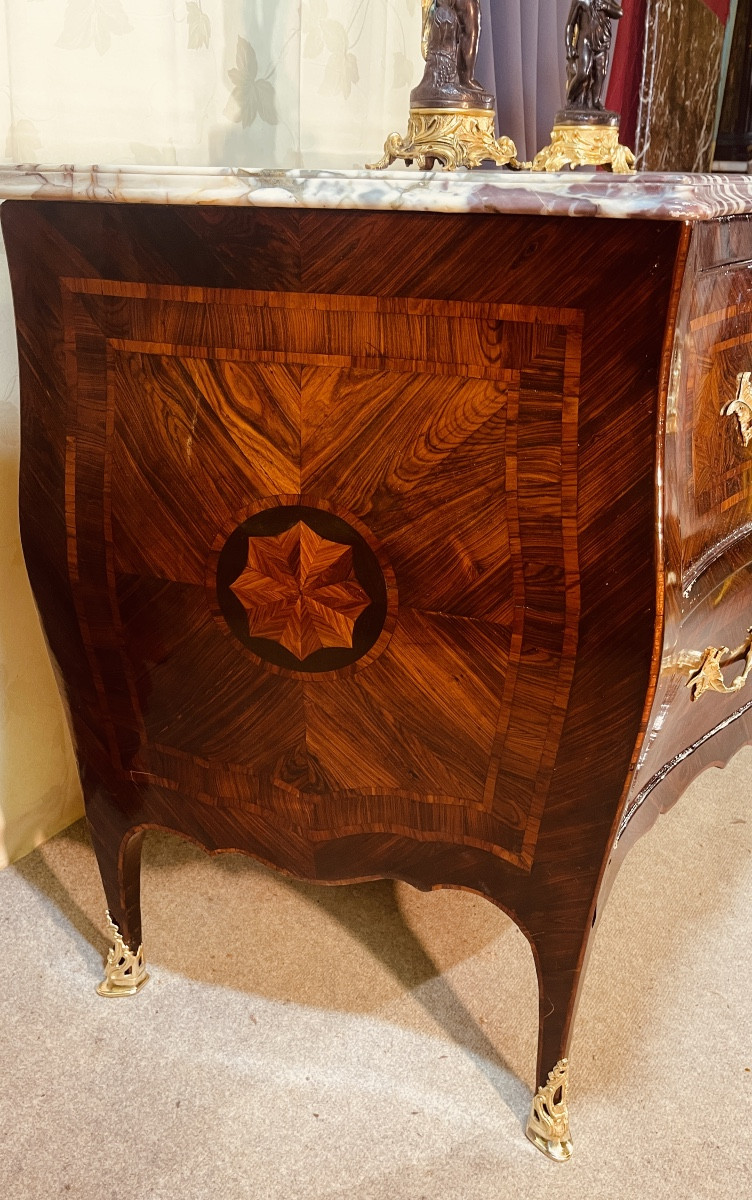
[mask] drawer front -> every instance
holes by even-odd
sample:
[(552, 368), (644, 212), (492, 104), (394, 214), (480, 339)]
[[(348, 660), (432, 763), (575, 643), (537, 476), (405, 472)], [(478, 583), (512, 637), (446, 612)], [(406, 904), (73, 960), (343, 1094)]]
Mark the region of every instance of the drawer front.
[(690, 324), (685, 396), (679, 412), (680, 498), (683, 585), (686, 592), (726, 540), (738, 534), (752, 519), (752, 263), (712, 271), (699, 281), (697, 310), (702, 302), (721, 306), (694, 318)]
[(752, 537), (738, 539), (728, 552), (718, 555), (697, 581), (693, 593), (694, 607), (676, 629), (671, 645), (666, 647), (649, 725), (630, 795), (632, 800), (671, 764), (684, 759), (709, 736), (723, 727), (752, 697)]

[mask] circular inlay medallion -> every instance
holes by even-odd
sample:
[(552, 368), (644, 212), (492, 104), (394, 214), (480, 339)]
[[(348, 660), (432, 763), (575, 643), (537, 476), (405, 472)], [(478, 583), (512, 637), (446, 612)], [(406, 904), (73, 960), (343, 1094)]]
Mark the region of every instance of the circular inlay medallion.
[(261, 660), (284, 670), (308, 673), (333, 672), (355, 663), (371, 650), (383, 631), (387, 614), (387, 584), (378, 558), (363, 536), (348, 522), (329, 511), (301, 504), (286, 504), (257, 511), (231, 533), (218, 555), (216, 573), (216, 598), (223, 617), (234, 635)]

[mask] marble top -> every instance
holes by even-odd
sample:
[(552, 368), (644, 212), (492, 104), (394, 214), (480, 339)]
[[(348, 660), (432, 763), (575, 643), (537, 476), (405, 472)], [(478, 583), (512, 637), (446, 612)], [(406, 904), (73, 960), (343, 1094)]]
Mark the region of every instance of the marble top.
[(705, 219), (752, 212), (752, 176), (642, 172), (632, 176), (613, 176), (604, 172), (521, 173), (503, 169), (428, 173), (397, 167), (384, 171), (269, 170), (222, 167), (74, 166), (0, 165), (0, 199), (72, 200), (129, 203), (243, 205), (265, 207), (453, 212), (495, 212), (616, 218)]

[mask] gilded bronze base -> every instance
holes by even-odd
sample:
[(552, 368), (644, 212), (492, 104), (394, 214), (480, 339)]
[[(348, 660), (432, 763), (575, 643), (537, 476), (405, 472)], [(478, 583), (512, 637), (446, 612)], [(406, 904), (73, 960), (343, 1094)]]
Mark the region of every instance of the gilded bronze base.
[(571, 1158), (573, 1150), (570, 1134), (567, 1098), (568, 1084), (568, 1061), (564, 1059), (559, 1061), (550, 1073), (546, 1084), (539, 1087), (533, 1101), (526, 1131), (526, 1135), (533, 1144), (553, 1161), (564, 1162)]
[(619, 143), (619, 125), (609, 124), (556, 123), (552, 131), (551, 142), (535, 156), (532, 166), (534, 172), (556, 172), (568, 167), (572, 169), (579, 166), (608, 166), (614, 174), (633, 174), (635, 158), (633, 152)]
[(114, 940), (114, 945), (109, 951), (105, 966), (105, 978), (97, 987), (97, 993), (106, 998), (136, 995), (150, 979), (146, 970), (142, 946), (135, 952), (126, 945), (117, 926), (107, 912), (108, 929)]
[(446, 170), (453, 170), (459, 167), (477, 168), (485, 161), (492, 161), (501, 166), (509, 164), (518, 166), (515, 145), (508, 137), (494, 138), (494, 111), (478, 109), (415, 109), (410, 112), (407, 134), (404, 138), (398, 133), (391, 133), (385, 143), (385, 155), (376, 163), (367, 165), (368, 169), (379, 170), (387, 168), (400, 158), (409, 166), (414, 162), (420, 169), (430, 169), (438, 162)]

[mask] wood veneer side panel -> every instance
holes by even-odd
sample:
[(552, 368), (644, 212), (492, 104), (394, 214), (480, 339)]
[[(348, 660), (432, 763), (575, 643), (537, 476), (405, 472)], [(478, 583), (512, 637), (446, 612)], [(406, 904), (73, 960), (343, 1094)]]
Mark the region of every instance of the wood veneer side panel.
[[(598, 885), (608, 854), (650, 682), (657, 610), (655, 544), (657, 452), (656, 433), (660, 403), (660, 366), (663, 339), (671, 308), (672, 282), (681, 233), (679, 227), (669, 235), (659, 277), (602, 297), (594, 328), (585, 323), (579, 439), (579, 493), (578, 502), (582, 603), (577, 662), (567, 717), (530, 880), (529, 904), (523, 911), (540, 959), (542, 1034), (539, 1059), (539, 1080), (555, 1059), (557, 1020), (571, 1028), (588, 947)], [(616, 348), (602, 344), (609, 331), (619, 340)]]
[[(546, 625), (546, 572), (528, 581), (538, 609), (540, 650), (577, 658), (571, 684), (557, 671), (527, 702), (561, 706), (562, 731), (529, 872), (475, 847), (437, 840), (386, 833), (359, 834), (316, 841), (277, 815), (229, 812), (196, 799), (189, 770), (186, 791), (129, 785), (110, 795), (91, 784), (86, 797), (109, 895), (119, 895), (118, 869), (129, 830), (160, 826), (190, 835), (209, 849), (239, 848), (294, 874), (326, 882), (384, 876), (405, 878), (421, 887), (457, 886), (485, 894), (516, 919), (534, 945), (541, 986), (540, 1082), (568, 1039), (594, 899), (649, 685), (656, 608), (654, 547), (656, 442), (661, 346), (681, 228), (671, 223), (398, 214), (155, 212), (148, 208), (47, 205), (16, 219), (25, 243), (17, 258), (18, 274), (34, 252), (48, 299), (32, 298), (25, 318), (33, 340), (46, 307), (58, 309), (57, 278), (116, 279), (127, 285), (203, 286), (331, 296), (399, 297), (420, 309), (425, 299), (559, 309), (570, 339), (564, 405), (572, 419), (577, 398), (577, 427), (553, 453), (543, 420), (540, 453), (531, 423), (526, 433), (530, 472), (558, 525), (561, 556), (540, 559), (561, 594), (561, 569), (570, 572), (569, 601), (580, 615), (558, 650)], [(537, 362), (529, 377), (527, 412), (531, 418), (538, 393), (543, 413), (554, 408), (550, 372), (562, 370), (553, 355), (557, 333), (547, 347), (530, 332), (530, 352)], [(29, 440), (39, 439), (48, 403), (62, 413), (66, 397), (59, 378), (53, 393), (38, 385), (29, 351), (25, 404), (30, 415)], [(42, 579), (38, 591), (47, 623), (62, 649), (68, 681), (87, 673), (83, 648), (56, 626), (55, 598)], [(65, 535), (64, 471), (59, 462), (47, 481)], [(57, 312), (40, 351), (53, 362), (65, 335)], [(42, 563), (46, 552), (44, 528), (30, 526), (29, 551)], [(77, 293), (84, 334), (96, 311), (83, 287)], [(98, 705), (89, 681), (78, 691), (92, 722)], [(525, 531), (527, 556), (537, 552), (534, 522)], [(109, 322), (117, 326), (118, 298), (105, 298)], [(78, 728), (89, 760), (95, 756), (83, 719)], [(138, 920), (131, 887), (123, 919)], [(568, 470), (567, 496), (554, 486)], [(70, 580), (62, 569), (62, 595), (70, 594)], [(439, 322), (432, 336), (448, 336)], [(51, 436), (65, 439), (62, 424)], [(570, 482), (576, 463), (579, 485)]]
[[(649, 569), (641, 540), (650, 515), (646, 432), (654, 400), (657, 357), (653, 315), (665, 305), (665, 277), (675, 250), (675, 227), (655, 222), (612, 222), (485, 216), (452, 217), (399, 214), (247, 214), (239, 224), (236, 214), (170, 213), (89, 206), (50, 205), (26, 219), (36, 224), (31, 243), (41, 252), (40, 268), (95, 279), (102, 276), (192, 286), (261, 286), (301, 292), (306, 286), (335, 293), (440, 297), (583, 310), (585, 319), (579, 440), (582, 472), (577, 521), (583, 547), (583, 619), (581, 632), (597, 666), (588, 688), (598, 693), (597, 677), (610, 665), (613, 622), (617, 614), (636, 630), (644, 626), (646, 601), (629, 570), (615, 558), (608, 531), (615, 519), (623, 522), (628, 543), (634, 542), (637, 575), (642, 579)], [(570, 822), (560, 823), (556, 797), (561, 794), (565, 756), (557, 761), (551, 802), (542, 826), (551, 842), (542, 859), (545, 874), (560, 836), (577, 829), (578, 844), (590, 846), (589, 879), (598, 866), (574, 798)], [(603, 743), (604, 722), (601, 718), (599, 765), (581, 773), (571, 795), (594, 794), (609, 774), (608, 795), (613, 795), (621, 760), (610, 755), (624, 732), (618, 719)], [(266, 224), (266, 247), (284, 247), (276, 266), (270, 251), (255, 262), (238, 249), (254, 239), (256, 220)], [(569, 711), (569, 728), (587, 725), (580, 697)], [(601, 790), (595, 825), (601, 829), (605, 804)], [(582, 754), (582, 734), (578, 732), (570, 762)], [(625, 686), (639, 693), (639, 667)], [(621, 445), (626, 437), (630, 453), (606, 448)], [(627, 709), (634, 701), (623, 692), (621, 701)], [(176, 226), (168, 240), (165, 221)], [(218, 268), (230, 246), (229, 264)], [(604, 574), (610, 576), (610, 593), (602, 583)], [(621, 413), (634, 409), (626, 424)], [(304, 228), (302, 244), (296, 222)]]
[[(490, 299), (541, 306), (583, 307), (593, 333), (584, 350), (582, 438), (591, 467), (583, 475), (583, 532), (590, 546), (592, 587), (584, 589), (586, 605), (595, 594), (601, 567), (598, 557), (609, 519), (641, 509), (640, 468), (629, 473), (624, 455), (605, 462), (598, 447), (617, 434), (616, 410), (631, 401), (630, 392), (641, 371), (633, 366), (651, 297), (644, 297), (643, 276), (646, 262), (670, 258), (671, 227), (653, 223), (545, 221), (529, 218), (411, 216), (404, 214), (247, 214), (239, 226), (236, 214), (169, 214), (91, 206), (71, 212), (72, 205), (49, 205), (41, 216), (34, 214), (36, 247), (52, 242), (68, 246), (63, 270), (94, 279), (101, 275), (195, 285), (207, 280), (212, 286), (242, 283), (300, 290), (306, 282), (312, 287), (392, 295), (441, 295), (461, 301)], [(267, 244), (288, 246), (274, 274), (272, 259), (261, 257), (260, 264), (239, 253), (230, 259), (232, 271), (220, 272), (216, 265), (228, 244), (239, 245), (259, 218), (269, 231)], [(617, 488), (616, 503), (601, 514), (598, 475)], [(299, 217), (305, 228), (306, 257), (296, 278), (294, 265), (301, 243), (290, 221)], [(621, 320), (635, 327), (621, 343), (613, 341), (612, 330)], [(196, 263), (191, 257), (196, 231), (204, 223), (203, 249)], [(167, 246), (165, 219), (177, 226)], [(596, 428), (610, 403), (611, 411), (604, 429)], [(384, 256), (382, 247), (389, 238), (395, 254)], [(635, 430), (635, 443), (641, 445), (642, 429)], [(277, 217), (284, 234), (273, 232)]]
[[(26, 564), (48, 642), (71, 713), (76, 750), (82, 771), (89, 768), (108, 780), (118, 737), (103, 702), (104, 688), (86, 645), (86, 622), (74, 601), (72, 582), (78, 571), (79, 523), (100, 520), (101, 486), (90, 511), (79, 474), (79, 440), (87, 437), (85, 426), (75, 436), (77, 396), (95, 424), (100, 418), (89, 387), (98, 377), (96, 337), (88, 338), (90, 345), (77, 345), (71, 311), (77, 300), (65, 280), (114, 278), (133, 285), (148, 282), (181, 285), (203, 280), (213, 287), (233, 288), (240, 276), (249, 288), (300, 291), (299, 214), (258, 212), (251, 223), (226, 209), (216, 221), (213, 212), (145, 206), (133, 222), (114, 206), (54, 202), (48, 207), (9, 201), (0, 207), (13, 291), (20, 362), (22, 438), (20, 485), (21, 534)], [(98, 591), (92, 575), (88, 594), (96, 607)], [(93, 374), (88, 382), (80, 373), (90, 368)], [(219, 236), (206, 236), (220, 224)]]
[[(598, 706), (611, 695), (628, 709), (622, 690), (625, 679), (633, 678), (634, 697), (640, 696), (640, 708), (621, 780), (623, 784), (644, 708), (644, 686), (649, 685), (653, 659), (655, 621), (661, 600), (656, 595), (655, 572), (658, 553), (655, 540), (657, 456), (656, 433), (665, 385), (664, 340), (669, 337), (681, 264), (680, 228), (661, 267), (666, 273), (660, 289), (653, 284), (616, 290), (602, 298), (595, 329), (586, 318), (579, 448), (578, 528), (580, 532), (583, 611), (580, 633), (591, 652), (585, 653), (581, 639), (577, 667), (595, 672), (589, 686), (580, 688), (577, 699), (590, 714), (585, 724), (604, 732), (605, 721), (597, 713)], [(622, 742), (618, 756), (623, 756), (624, 715), (615, 714), (611, 725)], [(619, 348), (609, 350), (604, 342), (615, 335)], [(643, 665), (635, 670), (634, 648), (638, 648)], [(620, 598), (613, 604), (614, 587)]]
[[(447, 296), (463, 294), (533, 304), (542, 300), (584, 310), (584, 333), (580, 399), (578, 527), (580, 550), (582, 603), (577, 664), (565, 724), (532, 870), (525, 881), (501, 869), (472, 883), (472, 874), (483, 862), (465, 857), (464, 885), (488, 891), (514, 916), (536, 946), (542, 983), (542, 1017), (566, 1009), (566, 1022), (571, 1021), (596, 891), (618, 815), (650, 683), (655, 642), (656, 600), (655, 521), (656, 431), (659, 408), (659, 369), (681, 227), (642, 225), (631, 230), (608, 223), (584, 223), (565, 227), (507, 226), (501, 238), (477, 216), (467, 230), (467, 257), (449, 273), (440, 271), (440, 253), (425, 264), (427, 275), (419, 277), (408, 247), (413, 231), (396, 223), (394, 254), (380, 265), (376, 286), (402, 291), (438, 288)], [(337, 215), (327, 214), (321, 236), (346, 249), (336, 260), (326, 254), (306, 281), (321, 290), (347, 285), (350, 250), (363, 249), (364, 231), (336, 227)], [(341, 871), (354, 847), (334, 844), (319, 856), (319, 870)], [(558, 1036), (555, 1020), (541, 1044), (538, 1078), (544, 1078)], [(448, 226), (436, 235), (449, 241), (453, 233)], [(507, 247), (506, 235), (515, 236), (516, 245)]]

